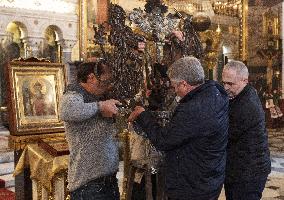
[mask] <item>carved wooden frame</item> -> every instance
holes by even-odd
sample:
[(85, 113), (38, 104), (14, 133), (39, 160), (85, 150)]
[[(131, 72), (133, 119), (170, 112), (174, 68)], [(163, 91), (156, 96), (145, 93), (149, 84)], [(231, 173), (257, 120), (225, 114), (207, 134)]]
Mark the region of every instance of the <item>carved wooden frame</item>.
[(9, 127), (11, 135), (27, 135), (60, 132), (64, 132), (64, 124), (59, 118), (59, 101), (66, 85), (66, 74), (64, 65), (58, 63), (13, 61), (7, 64), (8, 92), (8, 103), (9, 123)]

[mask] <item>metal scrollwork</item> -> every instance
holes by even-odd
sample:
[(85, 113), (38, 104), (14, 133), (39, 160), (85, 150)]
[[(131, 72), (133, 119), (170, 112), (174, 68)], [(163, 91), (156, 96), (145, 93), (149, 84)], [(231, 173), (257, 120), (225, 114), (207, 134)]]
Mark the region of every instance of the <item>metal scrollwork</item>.
[(113, 93), (117, 99), (123, 100), (127, 99), (132, 98), (137, 94), (142, 86), (143, 80), (143, 69), (141, 56), (137, 50), (139, 41), (144, 41), (145, 39), (140, 35), (134, 33), (131, 28), (125, 25), (126, 15), (125, 11), (119, 5), (111, 4), (109, 13), (110, 13), (109, 23), (110, 27), (109, 43), (114, 47), (110, 61), (112, 66), (114, 83), (114, 88)]
[(107, 34), (105, 28), (106, 27), (102, 24), (101, 23), (98, 27), (98, 28), (94, 26), (93, 27), (93, 28), (95, 32), (94, 39), (94, 43), (99, 45), (100, 47), (100, 49), (104, 58), (106, 58), (107, 55), (106, 54), (104, 47), (107, 43)]
[[(197, 33), (194, 28), (192, 22), (192, 15), (184, 19), (178, 14), (165, 14), (168, 8), (159, 1), (149, 1), (145, 5), (145, 9), (136, 8), (127, 16), (125, 12), (121, 6), (114, 4), (110, 4), (109, 11), (109, 16), (108, 23), (94, 28), (95, 32), (94, 40), (95, 44), (99, 45), (103, 56), (112, 68), (113, 73), (114, 87), (112, 97), (123, 101), (131, 99), (137, 101), (137, 94), (140, 95), (139, 101), (144, 105), (154, 103), (151, 108), (161, 110), (167, 110), (169, 105), (166, 101), (173, 98), (169, 95), (170, 84), (166, 74), (167, 68), (176, 60), (181, 57), (190, 55), (201, 58), (203, 54), (202, 46)], [(144, 52), (138, 49), (138, 42), (144, 42), (146, 45)], [(183, 36), (182, 40), (173, 33), (176, 31), (182, 32)], [(126, 25), (126, 20), (128, 16), (133, 26), (132, 28)], [(105, 52), (106, 44), (112, 47), (111, 52)], [(178, 29), (178, 24), (183, 23), (182, 29)], [(151, 91), (150, 96), (145, 95), (147, 91)], [(157, 107), (154, 104), (161, 105)], [(159, 100), (156, 99), (158, 96)]]
[(197, 33), (194, 28), (192, 24), (192, 16), (188, 16), (184, 21), (184, 24), (183, 31), (185, 35), (185, 41), (182, 45), (182, 52), (183, 56), (187, 56), (190, 55), (200, 58), (203, 56), (203, 51), (202, 44)]

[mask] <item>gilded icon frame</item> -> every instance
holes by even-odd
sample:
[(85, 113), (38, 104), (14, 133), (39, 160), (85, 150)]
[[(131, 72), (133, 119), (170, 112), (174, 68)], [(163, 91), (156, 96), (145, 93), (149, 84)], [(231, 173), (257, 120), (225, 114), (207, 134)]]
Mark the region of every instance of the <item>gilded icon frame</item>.
[(66, 85), (66, 75), (65, 66), (59, 63), (39, 62), (32, 62), (12, 61), (7, 65), (8, 89), (8, 103), (9, 123), (9, 127), (11, 135), (23, 135), (44, 134), (57, 132), (64, 132), (64, 125), (59, 116), (59, 102)]

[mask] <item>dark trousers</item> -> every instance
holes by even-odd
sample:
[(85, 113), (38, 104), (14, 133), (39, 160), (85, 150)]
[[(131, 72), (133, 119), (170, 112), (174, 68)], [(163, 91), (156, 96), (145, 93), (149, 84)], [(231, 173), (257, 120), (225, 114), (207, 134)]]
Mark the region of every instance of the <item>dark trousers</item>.
[(110, 175), (112, 176), (105, 176), (94, 180), (77, 189), (74, 191), (70, 192), (71, 200), (119, 200), (120, 197), (119, 192), (117, 179), (115, 175)]
[(217, 190), (215, 190), (217, 191), (209, 195), (203, 196), (193, 197), (181, 198), (183, 199), (175, 198), (168, 198), (168, 200), (218, 200), (220, 194), (222, 189), (222, 187), (221, 187)]
[(224, 186), (225, 188), (225, 190), (226, 200), (260, 200), (262, 196), (262, 193), (264, 189), (266, 181), (267, 181), (267, 177), (261, 179), (248, 182), (232, 183), (225, 182)]
[[(145, 175), (144, 175), (140, 183), (140, 184), (134, 182), (132, 192), (132, 200), (146, 200), (146, 196), (145, 183)], [(156, 192), (157, 194), (156, 187), (156, 174), (152, 174), (151, 176), (152, 186), (152, 192), (153, 200), (156, 200)]]
[[(217, 195), (213, 197), (207, 197), (203, 199), (202, 200), (218, 200), (220, 194), (218, 195)], [(179, 200), (181, 199), (172, 198), (168, 198), (168, 200)], [(187, 200), (191, 200), (191, 198), (190, 198)], [(197, 199), (201, 200), (200, 198)]]

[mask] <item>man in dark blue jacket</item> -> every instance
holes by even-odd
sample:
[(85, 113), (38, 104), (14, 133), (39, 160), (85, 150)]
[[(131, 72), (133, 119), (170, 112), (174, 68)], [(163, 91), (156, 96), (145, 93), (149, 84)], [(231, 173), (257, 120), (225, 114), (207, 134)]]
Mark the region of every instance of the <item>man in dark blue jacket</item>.
[(191, 57), (184, 57), (175, 62), (169, 70), (168, 74), (176, 93), (181, 99), (168, 125), (164, 128), (160, 127), (149, 111), (145, 111), (143, 107), (137, 106), (130, 116), (129, 121), (135, 121), (143, 130), (147, 135), (151, 142), (157, 149), (165, 152), (165, 156), (166, 192), (169, 199), (189, 200), (217, 200), (220, 193), (225, 176), (226, 148), (227, 142), (228, 120), (228, 98), (223, 88), (214, 81), (204, 81), (204, 71), (198, 59)]
[(252, 86), (248, 85), (248, 70), (244, 63), (237, 61), (230, 61), (224, 68), (222, 76), (223, 83), (230, 99), (229, 108), (230, 106), (229, 117), (229, 134), (227, 152), (227, 160), (225, 186), (226, 200), (257, 200), (261, 199), (262, 193), (266, 183), (267, 177), (271, 170), (270, 153), (269, 153), (267, 132), (265, 126), (265, 115), (256, 91)]

